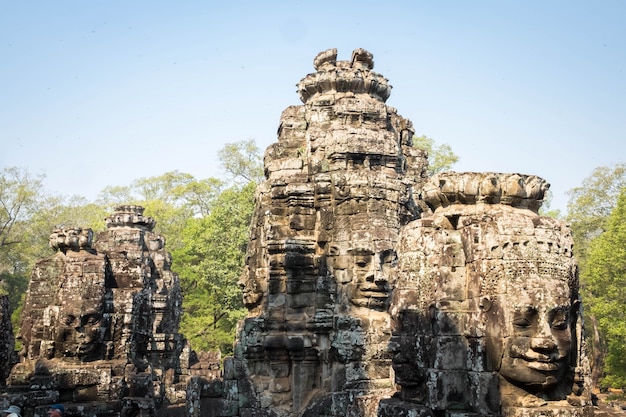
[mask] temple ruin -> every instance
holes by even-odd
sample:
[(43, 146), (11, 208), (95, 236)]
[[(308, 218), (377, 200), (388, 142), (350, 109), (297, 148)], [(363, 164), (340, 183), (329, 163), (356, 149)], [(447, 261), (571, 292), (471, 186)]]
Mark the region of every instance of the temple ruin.
[(50, 237), (50, 245), (57, 253), (52, 257), (39, 261), (33, 270), (24, 305), (20, 337), (23, 345), (19, 363), (13, 367), (7, 381), (7, 400), (13, 404), (21, 404), (24, 416), (45, 416), (48, 405), (59, 402), (67, 403), (69, 415), (98, 416), (152, 416), (162, 405), (184, 403), (186, 394), (184, 383), (180, 384), (181, 369), (189, 368), (188, 359), (189, 349), (178, 329), (182, 306), (182, 296), (177, 275), (170, 270), (171, 258), (164, 248), (165, 238), (152, 232), (155, 223), (152, 218), (143, 216), (143, 208), (136, 206), (120, 206), (106, 221), (106, 230), (94, 238), (90, 229), (62, 228), (54, 230)]
[(393, 365), (399, 390), (396, 396), (405, 403), (400, 407), (446, 412), (452, 410), (486, 416), (538, 416), (553, 415), (582, 416), (591, 414), (589, 368), (585, 346), (576, 262), (572, 256), (572, 235), (563, 222), (536, 214), (549, 184), (535, 176), (493, 173), (442, 173), (433, 177), (423, 187), (421, 197), (434, 213), (408, 224), (401, 233), (398, 267), (394, 271), (397, 277), (390, 311), (394, 321), (390, 350), (394, 353)]
[(537, 214), (549, 185), (537, 176), (499, 173), (443, 173), (427, 178), (427, 154), (413, 146), (413, 124), (385, 103), (392, 91), (387, 79), (375, 72), (372, 53), (357, 48), (347, 61), (338, 60), (335, 48), (314, 57), (314, 71), (296, 85), (302, 105), (288, 107), (281, 115), (277, 141), (264, 153), (265, 180), (258, 185), (245, 266), (240, 281), (248, 317), (239, 324), (234, 357), (224, 358), (220, 373), (197, 365), (179, 328), (182, 294), (162, 237), (152, 232), (155, 223), (138, 206), (120, 206), (107, 220), (107, 230), (94, 238), (89, 229), (56, 229), (49, 239), (57, 255), (39, 262), (33, 271), (22, 318), (20, 362), (12, 368), (1, 400), (21, 405), (27, 417), (44, 416), (46, 404), (65, 401), (72, 415), (97, 416), (326, 417), (423, 416), (584, 417), (593, 415), (577, 270), (570, 231), (563, 222)]

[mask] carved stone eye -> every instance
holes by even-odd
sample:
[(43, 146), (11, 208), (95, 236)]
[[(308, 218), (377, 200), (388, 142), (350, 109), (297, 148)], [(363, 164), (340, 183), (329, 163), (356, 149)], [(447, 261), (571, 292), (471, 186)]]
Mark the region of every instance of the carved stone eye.
[(368, 266), (369, 262), (367, 260), (363, 259), (359, 259), (356, 261), (356, 265), (361, 268), (364, 268)]
[(67, 315), (64, 319), (63, 321), (64, 325), (69, 326), (70, 326), (74, 325), (77, 321), (77, 320), (76, 316), (72, 315)]
[(529, 329), (535, 325), (537, 321), (537, 317), (538, 313), (536, 309), (532, 307), (528, 307), (520, 311), (516, 311), (513, 318), (512, 322), (515, 328), (521, 331), (524, 331)]
[(527, 318), (525, 317), (521, 317), (513, 320), (513, 324), (517, 327), (526, 328), (530, 327), (532, 325), (531, 321)]
[(566, 311), (559, 310), (554, 313), (554, 315), (551, 320), (550, 325), (552, 329), (557, 330), (566, 330), (569, 326), (569, 316)]
[(91, 326), (97, 324), (101, 321), (101, 316), (98, 314), (91, 314), (86, 316), (82, 318), (83, 325), (89, 325)]

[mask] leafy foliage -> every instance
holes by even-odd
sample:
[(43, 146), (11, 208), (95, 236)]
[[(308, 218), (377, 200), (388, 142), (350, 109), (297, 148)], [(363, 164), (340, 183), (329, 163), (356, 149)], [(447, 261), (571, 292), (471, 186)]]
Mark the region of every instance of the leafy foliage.
[(595, 169), (583, 182), (581, 186), (574, 188), (568, 192), (569, 199), (567, 208), (568, 212), (566, 219), (569, 223), (574, 237), (577, 256), (582, 265), (586, 261), (590, 242), (604, 231), (606, 227), (605, 223), (616, 205), (617, 199), (621, 191), (626, 185), (626, 163), (622, 163), (611, 166), (602, 166)]
[(431, 176), (439, 172), (450, 170), (455, 163), (458, 162), (459, 158), (452, 150), (450, 146), (446, 144), (437, 145), (434, 140), (424, 135), (413, 137), (413, 146), (419, 149), (425, 150), (427, 152), (429, 160), (428, 175)]
[(30, 271), (37, 260), (52, 255), (47, 242), (49, 234), (57, 226), (88, 227), (97, 232), (105, 229), (104, 219), (119, 204), (135, 204), (143, 206), (146, 214), (156, 220), (155, 231), (167, 237), (167, 248), (173, 255), (173, 270), (179, 273), (184, 292), (184, 309), (181, 331), (190, 338), (194, 349), (220, 349), (226, 353), (232, 352), (236, 322), (245, 315), (237, 282), (243, 267), (249, 224), (253, 209), (255, 185), (263, 176), (261, 155), (253, 140), (248, 140), (226, 145), (219, 153), (224, 172), (231, 178), (229, 182), (216, 178), (196, 179), (190, 174), (174, 171), (159, 176), (137, 179), (127, 186), (109, 186), (102, 191), (94, 203), (87, 202), (83, 197), (48, 196), (43, 191), (43, 176), (34, 177), (25, 170), (17, 168), (6, 168), (0, 172), (0, 278), (3, 283), (1, 290), (8, 294), (13, 311), (13, 325), (16, 332), (24, 293), (27, 287)]
[(226, 172), (230, 174), (235, 181), (239, 182), (243, 181), (244, 183), (253, 182), (259, 182), (263, 176), (263, 170), (262, 161), (260, 157), (260, 151), (253, 140), (247, 140), (225, 145), (218, 153), (222, 166)]
[(604, 342), (606, 351), (603, 386), (618, 388), (626, 387), (626, 187), (622, 187), (617, 204), (603, 224), (606, 230), (590, 242), (588, 260), (584, 272), (587, 301), (591, 313), (596, 318), (601, 338)]
[(183, 244), (179, 250), (173, 253), (174, 267), (179, 273), (184, 284), (184, 304), (185, 314), (181, 327), (193, 346), (203, 350), (219, 348), (222, 352), (231, 353), (236, 322), (245, 315), (241, 297), (241, 291), (237, 283), (243, 268), (248, 237), (248, 229), (254, 206), (254, 192), (256, 183), (250, 182), (243, 187), (235, 186), (223, 191), (214, 203), (210, 215), (200, 218), (190, 219), (183, 232)]
[(30, 220), (37, 212), (40, 202), (44, 200), (43, 189), (43, 176), (34, 177), (25, 170), (14, 167), (4, 168), (0, 176), (0, 272), (22, 274), (26, 271), (29, 264), (29, 256), (22, 251), (28, 247), (28, 230), (30, 226)]

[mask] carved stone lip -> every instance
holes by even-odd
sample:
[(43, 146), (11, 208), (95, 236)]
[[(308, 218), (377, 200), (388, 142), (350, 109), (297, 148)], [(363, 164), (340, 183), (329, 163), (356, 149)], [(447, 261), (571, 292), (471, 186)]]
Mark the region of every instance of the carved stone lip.
[(359, 293), (360, 298), (368, 299), (369, 298), (388, 298), (390, 294), (389, 291), (385, 290), (368, 290), (370, 289), (363, 291), (362, 289)]
[(560, 362), (544, 362), (530, 361), (526, 361), (528, 368), (542, 372), (553, 372), (559, 370), (563, 364)]

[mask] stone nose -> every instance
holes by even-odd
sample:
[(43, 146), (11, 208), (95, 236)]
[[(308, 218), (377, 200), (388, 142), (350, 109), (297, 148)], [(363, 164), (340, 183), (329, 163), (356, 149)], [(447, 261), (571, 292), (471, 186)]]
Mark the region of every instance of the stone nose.
[(377, 283), (383, 284), (388, 282), (389, 280), (385, 273), (383, 272), (382, 268), (378, 268), (374, 273), (374, 282)]
[(381, 266), (377, 262), (373, 262), (369, 267), (365, 276), (366, 281), (374, 283), (384, 283), (388, 281), (388, 279), (385, 275)]
[(555, 350), (557, 346), (553, 338), (551, 337), (535, 337), (531, 338), (531, 342), (530, 346), (532, 350), (543, 353), (547, 353), (551, 352)]

